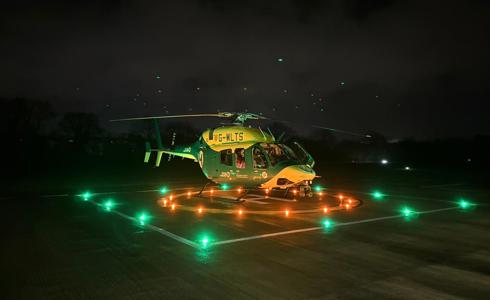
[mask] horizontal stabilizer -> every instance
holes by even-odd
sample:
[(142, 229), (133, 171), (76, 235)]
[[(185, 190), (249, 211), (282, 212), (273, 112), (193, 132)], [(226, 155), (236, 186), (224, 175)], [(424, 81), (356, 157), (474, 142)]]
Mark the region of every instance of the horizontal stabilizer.
[(163, 151), (159, 151), (158, 150), (157, 155), (155, 166), (158, 167), (160, 166), (161, 159), (164, 152)]

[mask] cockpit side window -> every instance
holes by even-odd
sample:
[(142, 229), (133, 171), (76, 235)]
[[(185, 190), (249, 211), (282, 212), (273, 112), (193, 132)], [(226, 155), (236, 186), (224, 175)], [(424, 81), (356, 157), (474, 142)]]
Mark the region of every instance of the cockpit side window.
[(233, 164), (233, 153), (231, 149), (225, 149), (220, 152), (220, 158), (221, 164), (227, 165), (228, 166), (232, 166)]
[(253, 161), (253, 167), (262, 169), (267, 168), (267, 161), (264, 154), (260, 148), (258, 147), (254, 147), (252, 151)]

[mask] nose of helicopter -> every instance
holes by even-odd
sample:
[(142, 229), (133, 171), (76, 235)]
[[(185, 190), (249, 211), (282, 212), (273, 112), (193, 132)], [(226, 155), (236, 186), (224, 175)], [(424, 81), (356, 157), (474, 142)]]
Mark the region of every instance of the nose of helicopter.
[(306, 165), (293, 165), (285, 168), (281, 173), (284, 173), (285, 177), (286, 178), (291, 181), (295, 183), (296, 183), (307, 180), (307, 181), (312, 180), (314, 179), (316, 174), (314, 170), (310, 167)]
[(307, 165), (291, 165), (284, 168), (280, 171), (273, 177), (269, 180), (261, 185), (262, 188), (272, 188), (281, 186), (280, 182), (285, 180), (291, 184), (296, 184), (300, 183), (304, 181), (310, 181), (314, 179), (316, 174), (312, 168)]

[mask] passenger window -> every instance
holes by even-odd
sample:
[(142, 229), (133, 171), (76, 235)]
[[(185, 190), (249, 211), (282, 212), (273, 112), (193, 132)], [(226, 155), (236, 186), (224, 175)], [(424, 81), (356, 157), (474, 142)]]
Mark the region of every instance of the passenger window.
[(254, 168), (267, 168), (267, 162), (265, 156), (259, 147), (254, 147), (253, 150), (253, 164)]
[(233, 153), (231, 149), (225, 149), (220, 152), (220, 157), (221, 163), (225, 165), (232, 166), (233, 162)]
[(236, 148), (235, 150), (235, 154), (236, 160), (235, 164), (237, 168), (244, 168), (246, 167), (245, 158), (245, 153), (244, 148)]

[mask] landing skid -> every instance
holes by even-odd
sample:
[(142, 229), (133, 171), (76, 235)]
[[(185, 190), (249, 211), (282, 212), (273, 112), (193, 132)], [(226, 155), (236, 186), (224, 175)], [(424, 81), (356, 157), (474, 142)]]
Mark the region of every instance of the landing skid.
[(195, 195), (195, 197), (201, 197), (202, 193), (205, 189), (207, 186), (211, 184), (211, 182), (207, 182), (201, 189), (198, 194)]
[[(218, 198), (219, 199), (213, 199), (213, 201), (225, 203), (230, 204), (240, 204), (245, 202), (246, 200), (242, 198), (245, 197), (248, 193), (249, 192), (248, 188), (245, 192), (240, 195), (234, 200), (226, 200)], [(194, 197), (205, 198), (202, 194), (209, 185), (213, 185), (213, 183), (209, 182), (208, 181)]]

